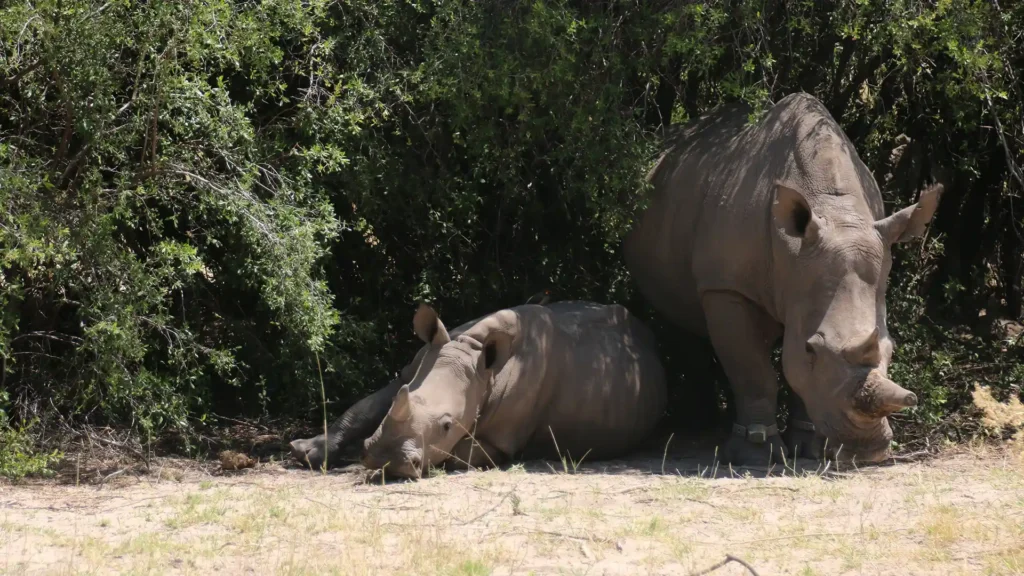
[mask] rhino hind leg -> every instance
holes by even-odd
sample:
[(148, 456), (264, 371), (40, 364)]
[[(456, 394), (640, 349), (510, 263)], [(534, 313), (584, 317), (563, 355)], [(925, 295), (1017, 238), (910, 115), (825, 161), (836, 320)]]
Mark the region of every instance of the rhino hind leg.
[(735, 399), (736, 415), (733, 431), (723, 451), (724, 460), (735, 465), (766, 465), (772, 462), (782, 463), (787, 455), (785, 446), (778, 432), (776, 417), (778, 388), (777, 375), (771, 361), (772, 346), (781, 333), (781, 326), (773, 320), (759, 307), (737, 293), (726, 291), (714, 291), (703, 294), (702, 301), (710, 339), (727, 377)]
[(445, 468), (449, 470), (465, 470), (469, 468), (479, 469), (500, 466), (507, 460), (503, 453), (485, 440), (478, 438), (474, 439), (467, 436), (458, 442), (451, 452), (451, 456), (445, 461)]

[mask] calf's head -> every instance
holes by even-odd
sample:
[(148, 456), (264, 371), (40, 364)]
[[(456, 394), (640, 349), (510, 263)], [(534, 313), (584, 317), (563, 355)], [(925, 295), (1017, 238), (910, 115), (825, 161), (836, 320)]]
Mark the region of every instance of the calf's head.
[(827, 438), (827, 450), (838, 458), (872, 462), (888, 458), (892, 433), (886, 416), (901, 409), (916, 406), (917, 397), (886, 377), (894, 345), (886, 328), (886, 287), (892, 261), (891, 248), (894, 243), (908, 241), (921, 235), (934, 214), (942, 188), (939, 184), (925, 189), (915, 205), (875, 221), (861, 195), (823, 194), (811, 195), (787, 183), (777, 183), (771, 214), (776, 231), (776, 260), (783, 259), (777, 275), (785, 320), (783, 347), (783, 367), (787, 380), (804, 402), (818, 433)]
[(365, 441), (362, 462), (369, 469), (385, 469), (385, 474), (410, 478), (420, 478), (429, 465), (437, 465), (447, 459), (458, 441), (471, 432), (492, 376), (508, 358), (513, 334), (506, 327), (484, 320), (452, 341), (434, 310), (422, 304), (414, 316), (415, 334), (429, 345), (417, 372), (410, 382), (399, 389), (388, 413), (374, 434)]

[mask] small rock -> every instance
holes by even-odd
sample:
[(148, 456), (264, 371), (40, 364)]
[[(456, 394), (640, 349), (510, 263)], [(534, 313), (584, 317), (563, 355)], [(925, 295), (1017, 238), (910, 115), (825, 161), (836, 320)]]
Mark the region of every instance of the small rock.
[(238, 470), (255, 466), (256, 459), (241, 453), (228, 450), (224, 450), (219, 455), (219, 457), (223, 470)]

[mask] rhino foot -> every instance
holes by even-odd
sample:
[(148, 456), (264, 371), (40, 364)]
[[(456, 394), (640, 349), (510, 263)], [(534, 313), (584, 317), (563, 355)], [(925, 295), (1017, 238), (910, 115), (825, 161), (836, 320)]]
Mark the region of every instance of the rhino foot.
[(808, 422), (793, 420), (791, 419), (783, 436), (787, 450), (795, 458), (799, 457), (817, 459), (821, 459), (824, 454), (824, 438), (816, 434), (813, 425)]
[(769, 430), (761, 426), (762, 435), (740, 426), (735, 425), (733, 434), (726, 443), (723, 453), (723, 462), (738, 466), (769, 466), (773, 464), (783, 465), (788, 457), (785, 445), (776, 427), (772, 425)]

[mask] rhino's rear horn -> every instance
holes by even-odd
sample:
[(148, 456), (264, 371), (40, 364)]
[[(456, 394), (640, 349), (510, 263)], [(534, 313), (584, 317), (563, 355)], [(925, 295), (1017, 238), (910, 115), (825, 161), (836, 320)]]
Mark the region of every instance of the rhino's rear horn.
[(843, 353), (844, 357), (852, 364), (868, 366), (876, 366), (881, 362), (880, 335), (877, 325), (868, 335), (860, 339), (851, 339), (851, 342), (844, 346)]

